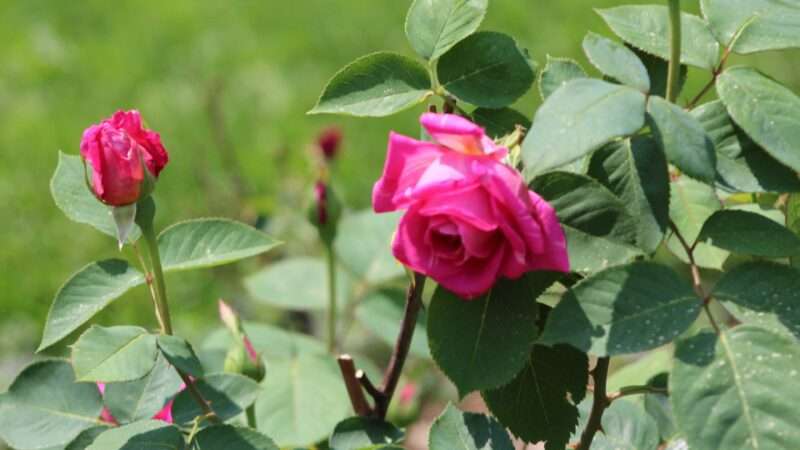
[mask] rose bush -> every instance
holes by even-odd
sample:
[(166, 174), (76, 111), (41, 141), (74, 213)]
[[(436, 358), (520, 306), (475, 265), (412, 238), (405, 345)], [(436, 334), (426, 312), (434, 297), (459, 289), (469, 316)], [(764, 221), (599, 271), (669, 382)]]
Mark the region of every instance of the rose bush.
[(533, 270), (570, 271), (564, 233), (552, 207), (536, 193), (528, 189), (519, 172), (503, 163), (509, 149), (496, 145), (478, 125), (456, 115), (427, 113), (419, 120), (433, 142), (418, 140), (394, 133), (390, 134), (384, 172), (373, 189), (373, 207), (379, 213), (405, 209), (391, 248), (395, 257), (413, 270), (429, 276), (443, 286), (468, 300), (487, 292), (501, 276), (514, 279)]
[[(405, 31), (420, 61), (387, 51), (361, 57), (334, 75), (311, 112), (380, 117), (426, 103), (420, 139), (390, 133), (384, 169), (372, 192), (372, 210), (351, 212), (335, 197), (335, 159), (341, 135), (316, 137), (315, 179), (306, 216), (318, 233), (285, 253), (264, 259), (264, 267), (245, 277), (241, 300), (266, 303), (271, 324), (244, 322), (226, 302), (218, 303), (224, 329), (214, 330), (197, 347), (174, 332), (165, 274), (222, 265), (271, 251), (279, 243), (252, 226), (222, 219), (189, 219), (157, 232), (153, 182), (169, 159), (157, 134), (142, 127), (138, 112), (120, 112), (85, 132), (80, 151), (92, 177), (88, 190), (80, 157), (61, 154), (51, 188), (57, 205), (72, 219), (117, 237), (122, 257), (93, 262), (73, 274), (55, 295), (38, 351), (58, 356), (28, 365), (0, 398), (0, 436), (17, 450), (127, 450), (134, 448), (273, 450), (280, 448), (328, 448), (334, 450), (396, 450), (407, 436), (400, 427), (437, 405), (445, 409), (426, 431), (429, 450), (512, 450), (511, 434), (523, 443), (543, 442), (546, 450), (591, 449), (795, 450), (800, 447), (800, 355), (797, 299), (800, 259), (800, 156), (792, 143), (799, 140), (800, 96), (750, 67), (725, 68), (730, 55), (799, 46), (800, 10), (789, 2), (739, 1), (735, 9), (721, 0), (703, 0), (703, 17), (681, 14), (678, 0), (668, 0), (669, 8), (645, 4), (598, 11), (625, 44), (589, 32), (582, 47), (598, 73), (593, 76), (574, 61), (551, 57), (543, 69), (507, 34), (479, 31), (488, 1), (415, 0), (409, 11)], [(142, 284), (159, 331), (129, 325), (85, 326), (112, 302)], [(679, 105), (686, 64), (710, 71), (710, 82)], [(537, 76), (542, 102), (531, 120), (510, 106), (531, 88)], [(483, 413), (464, 412), (443, 403), (470, 395)], [(720, 99), (701, 103), (714, 86)], [(442, 384), (455, 384), (457, 397)]]

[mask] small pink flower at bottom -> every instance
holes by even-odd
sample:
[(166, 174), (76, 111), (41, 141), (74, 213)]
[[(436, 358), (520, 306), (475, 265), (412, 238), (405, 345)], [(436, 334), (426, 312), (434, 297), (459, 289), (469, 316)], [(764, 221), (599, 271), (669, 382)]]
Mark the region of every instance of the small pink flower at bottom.
[(393, 255), (401, 262), (415, 271), (427, 275), (446, 288), (466, 299), (476, 298), (489, 290), (500, 277), (515, 279), (533, 270), (570, 271), (564, 232), (551, 205), (527, 187), (519, 172), (501, 162), (508, 150), (494, 144), (484, 133), (483, 129), (464, 118), (454, 115), (425, 113), (420, 121), (435, 142), (421, 141), (394, 133), (390, 134), (387, 156), (383, 174), (373, 188), (373, 207), (376, 212), (405, 210), (392, 244)]

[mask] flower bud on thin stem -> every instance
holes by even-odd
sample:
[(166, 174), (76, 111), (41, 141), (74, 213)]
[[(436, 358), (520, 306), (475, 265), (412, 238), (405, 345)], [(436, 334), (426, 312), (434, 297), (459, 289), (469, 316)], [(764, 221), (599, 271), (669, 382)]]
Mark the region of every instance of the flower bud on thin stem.
[(342, 138), (342, 131), (337, 127), (331, 126), (320, 133), (317, 138), (317, 146), (326, 162), (330, 162), (334, 160), (338, 154)]

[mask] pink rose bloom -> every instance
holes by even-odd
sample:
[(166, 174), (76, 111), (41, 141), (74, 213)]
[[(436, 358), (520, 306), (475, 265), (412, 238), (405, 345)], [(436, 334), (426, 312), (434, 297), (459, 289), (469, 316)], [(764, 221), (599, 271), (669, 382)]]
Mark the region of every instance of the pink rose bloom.
[[(160, 411), (158, 411), (151, 419), (172, 423), (173, 421), (171, 409), (172, 411), (173, 400), (169, 400)], [(108, 409), (109, 408), (104, 407), (101, 413), (101, 419), (106, 422), (114, 424), (119, 424), (116, 420)], [(105, 388), (105, 383), (96, 383), (101, 394), (104, 394)], [(183, 383), (180, 388), (181, 392), (185, 387)]]
[(96, 197), (106, 204), (113, 206), (122, 206), (135, 203), (143, 194), (147, 194), (147, 177), (142, 162), (153, 179), (157, 178), (160, 172), (168, 162), (168, 154), (161, 142), (159, 134), (142, 127), (140, 114), (137, 110), (125, 111), (120, 110), (110, 118), (88, 128), (84, 131), (80, 146), (81, 157), (92, 167), (92, 189)]
[(373, 208), (378, 213), (405, 209), (392, 245), (393, 254), (401, 262), (415, 271), (427, 275), (449, 290), (466, 299), (473, 299), (488, 291), (500, 277), (515, 279), (533, 270), (570, 271), (564, 232), (552, 207), (534, 192), (529, 190), (518, 172), (502, 162), (507, 153), (506, 148), (496, 146), (478, 125), (457, 115), (426, 113), (421, 118), (422, 124), (434, 142), (421, 141), (394, 133), (390, 134), (387, 157), (382, 175), (373, 188)]

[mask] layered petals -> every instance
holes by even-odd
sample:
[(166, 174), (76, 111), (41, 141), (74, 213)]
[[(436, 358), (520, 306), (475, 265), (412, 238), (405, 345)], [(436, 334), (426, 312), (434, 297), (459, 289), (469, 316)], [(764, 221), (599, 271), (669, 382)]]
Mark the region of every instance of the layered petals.
[(460, 116), (452, 114), (425, 113), (421, 116), (420, 123), (435, 142), (447, 148), (466, 155), (479, 156), (490, 156), (494, 159), (501, 160), (509, 151), (505, 147), (496, 146), (492, 140), (486, 135), (483, 128)]
[(96, 197), (110, 206), (124, 206), (135, 202), (146, 192), (148, 178), (155, 179), (168, 161), (168, 155), (162, 144), (158, 134), (142, 127), (139, 112), (135, 111), (119, 111), (99, 124), (93, 125), (84, 131), (80, 146), (81, 155), (91, 168), (91, 187)]
[(527, 188), (519, 172), (503, 164), (499, 156), (505, 153), (486, 138), (482, 128), (456, 115), (424, 114), (421, 122), (436, 143), (420, 141), (392, 133), (384, 173), (373, 190), (373, 205), (376, 212), (406, 209), (392, 244), (392, 252), (398, 260), (415, 271), (425, 274), (463, 298), (472, 299), (484, 294), (500, 277), (517, 278), (532, 270), (570, 271), (564, 232), (551, 205)]

